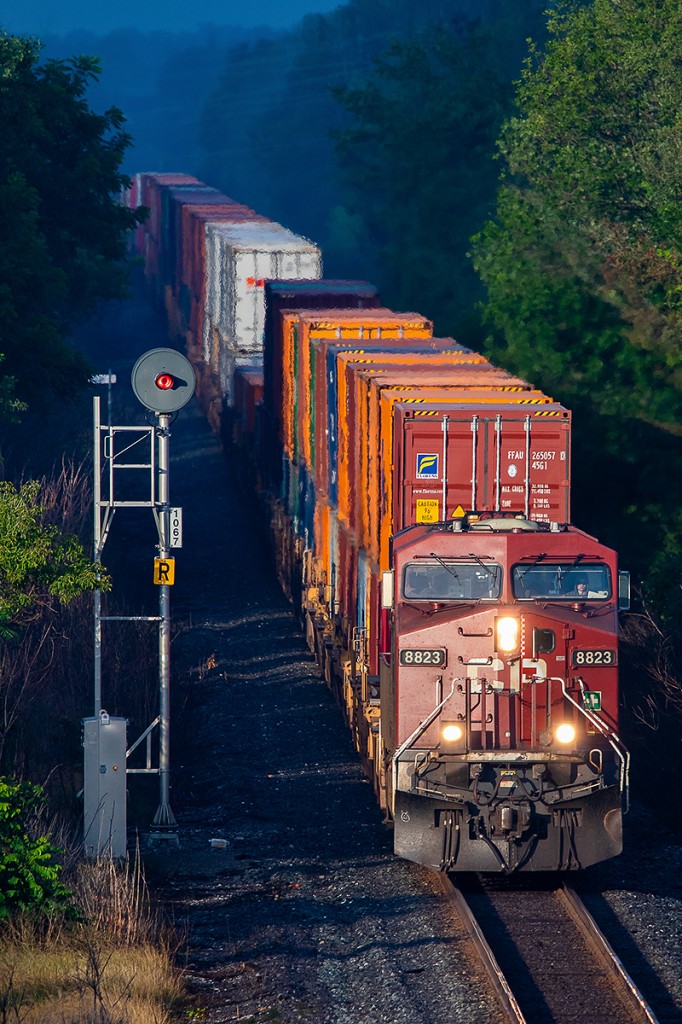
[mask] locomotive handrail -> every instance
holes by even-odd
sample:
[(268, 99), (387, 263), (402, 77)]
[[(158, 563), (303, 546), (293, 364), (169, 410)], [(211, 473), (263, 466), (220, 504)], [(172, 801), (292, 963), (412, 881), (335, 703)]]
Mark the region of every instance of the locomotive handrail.
[(578, 703), (568, 692), (565, 679), (561, 677), (549, 677), (549, 681), (556, 681), (560, 683), (565, 698), (607, 739), (620, 763), (620, 788), (623, 801), (623, 813), (627, 813), (629, 809), (629, 772), (630, 754), (618, 735), (596, 714)]
[(392, 811), (395, 812), (395, 799), (397, 788), (398, 762), (400, 757), (412, 744), (421, 735), (425, 732), (439, 714), (443, 708), (453, 695), (455, 690), (455, 685), (458, 680), (464, 679), (467, 677), (454, 677), (452, 681), (452, 686), (450, 691), (440, 702), (427, 717), (413, 732), (408, 738), (396, 751), (392, 759), (392, 777), (393, 781), (392, 804)]

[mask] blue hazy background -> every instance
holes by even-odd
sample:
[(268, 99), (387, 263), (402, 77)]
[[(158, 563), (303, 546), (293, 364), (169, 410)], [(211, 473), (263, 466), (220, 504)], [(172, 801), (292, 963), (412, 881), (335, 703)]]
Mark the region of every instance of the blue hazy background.
[(100, 36), (122, 28), (132, 28), (140, 31), (191, 32), (207, 25), (245, 27), (268, 26), (275, 29), (289, 28), (308, 13), (327, 13), (340, 4), (341, 0), (259, 0), (255, 3), (238, 0), (125, 0), (102, 4), (92, 0), (2, 0), (0, 7), (0, 25), (13, 34), (28, 34), (40, 36), (63, 36), (80, 29)]
[[(202, 176), (212, 144), (210, 127), (205, 125), (205, 108), (231, 63), (235, 49), (283, 46), (308, 16), (322, 18), (336, 9), (343, 0), (258, 0), (257, 4), (239, 0), (122, 0), (110, 4), (89, 0), (0, 0), (0, 29), (15, 35), (27, 35), (40, 39), (43, 59), (64, 59), (83, 54), (99, 58), (102, 74), (90, 87), (89, 103), (96, 112), (119, 106), (126, 118), (126, 129), (134, 140), (127, 152), (123, 169), (129, 175), (141, 170), (180, 170)], [(243, 82), (246, 102), (254, 87)], [(237, 83), (237, 92), (242, 93), (242, 83)]]

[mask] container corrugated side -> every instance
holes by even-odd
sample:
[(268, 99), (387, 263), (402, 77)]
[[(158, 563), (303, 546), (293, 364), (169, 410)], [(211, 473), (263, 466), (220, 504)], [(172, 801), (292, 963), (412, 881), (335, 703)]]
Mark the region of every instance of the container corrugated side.
[[(361, 397), (358, 388), (364, 384), (365, 391), (369, 386), (368, 382), (376, 377), (383, 379), (390, 371), (395, 376), (401, 374), (407, 386), (412, 386), (418, 373), (437, 373), (436, 380), (440, 382), (448, 374), (456, 373), (455, 380), (487, 379), (492, 383), (508, 379), (506, 373), (492, 366), (482, 357), (466, 349), (448, 349), (449, 339), (443, 339), (438, 346), (430, 341), (409, 346), (404, 355), (395, 356), (390, 350), (369, 352), (357, 357), (352, 351), (338, 353), (336, 362), (337, 405), (345, 414), (338, 417), (338, 443), (335, 448), (335, 480), (329, 483), (342, 515), (353, 522), (353, 528), (361, 532), (357, 517), (360, 513), (356, 487), (365, 488), (367, 480), (360, 481), (356, 464), (359, 452), (368, 458), (378, 443), (377, 433), (367, 434), (369, 418), (363, 406), (366, 396)], [(335, 429), (332, 425), (330, 435), (334, 435)]]
[[(315, 278), (321, 275), (321, 254), (315, 244), (271, 221), (249, 222), (239, 225), (207, 224), (207, 233), (212, 242), (208, 247), (213, 263), (210, 272), (213, 283), (211, 315), (215, 323), (232, 341), (235, 349), (262, 352), (265, 311), (263, 293), (265, 279), (292, 278)], [(258, 302), (254, 305), (254, 296), (258, 296)]]
[(369, 310), (325, 310), (323, 315), (307, 313), (291, 316), (284, 314), (283, 321), (284, 373), (282, 389), (283, 446), (291, 457), (298, 458), (299, 418), (299, 404), (302, 413), (310, 399), (310, 371), (309, 348), (311, 341), (325, 338), (338, 341), (355, 340), (364, 344), (373, 340), (400, 341), (406, 337), (423, 338), (432, 336), (432, 323), (418, 313), (399, 313), (383, 308)]
[[(513, 418), (523, 417), (535, 407), (551, 408), (553, 403), (551, 398), (536, 390), (522, 391), (509, 391), (504, 384), (487, 388), (477, 388), (469, 393), (464, 389), (445, 389), (423, 388), (409, 391), (380, 387), (378, 396), (380, 445), (379, 481), (380, 497), (375, 513), (370, 512), (370, 547), (384, 568), (388, 554), (388, 542), (392, 534), (406, 526), (401, 517), (401, 506), (394, 506), (394, 498), (403, 483), (396, 464), (400, 456), (394, 449), (394, 443), (403, 444), (405, 440), (394, 430), (394, 415), (396, 409), (402, 410), (402, 415), (413, 416), (419, 415), (426, 419), (437, 417), (440, 409), (459, 404), (466, 408), (465, 416), (475, 416), (487, 407), (496, 406), (509, 407)], [(485, 494), (489, 492), (489, 470), (487, 458), (477, 462), (477, 472), (485, 474)], [(451, 487), (457, 475), (449, 477)]]
[(314, 244), (273, 222), (246, 222), (236, 226), (207, 224), (208, 280), (208, 305), (210, 318), (220, 334), (220, 364), (221, 382), (228, 403), (231, 384), (230, 375), (240, 356), (257, 353), (262, 357), (265, 310), (263, 288), (266, 279), (319, 278), (322, 273), (321, 253)]
[(248, 207), (237, 203), (232, 203), (222, 206), (187, 206), (183, 208), (183, 243), (185, 250), (182, 259), (183, 265), (182, 290), (187, 289), (188, 313), (183, 303), (183, 312), (188, 320), (188, 328), (191, 333), (194, 345), (203, 352), (204, 360), (210, 363), (210, 353), (204, 345), (205, 339), (204, 324), (211, 321), (208, 315), (207, 248), (206, 226), (208, 222), (234, 224), (252, 220), (261, 222), (265, 220)]
[[(314, 331), (314, 337), (322, 336), (359, 342), (367, 333), (367, 329), (360, 318), (365, 311), (355, 309), (325, 310), (312, 313), (305, 309), (287, 309), (280, 313), (282, 362), (282, 377), (280, 394), (274, 396), (274, 414), (281, 424), (281, 439), (284, 452), (292, 459), (295, 455), (295, 427), (298, 398), (298, 384), (300, 352), (299, 338), (304, 334), (301, 322), (304, 318), (315, 326), (319, 324), (319, 331)], [(380, 307), (372, 309), (371, 314), (374, 318), (384, 314), (393, 315), (391, 310)]]
[[(316, 487), (323, 493), (331, 497), (330, 470), (331, 452), (335, 460), (338, 448), (335, 442), (336, 432), (336, 408), (330, 414), (330, 402), (336, 402), (336, 376), (343, 364), (342, 360), (330, 362), (329, 354), (333, 349), (335, 356), (344, 350), (335, 340), (312, 338), (310, 344), (310, 392), (309, 437), (307, 441), (308, 460), (315, 471)], [(459, 345), (452, 339), (428, 339), (409, 341), (403, 339), (400, 345), (392, 345), (386, 340), (377, 341), (377, 349), (372, 349), (371, 344), (355, 354), (358, 360), (365, 360), (369, 363), (389, 360), (396, 365), (406, 364), (420, 352), (425, 360), (436, 359), (439, 366), (445, 358), (453, 363), (468, 362), (479, 364), (487, 362), (484, 358)], [(334, 465), (334, 479), (337, 469)]]
[[(339, 424), (338, 409), (347, 407), (345, 373), (345, 362), (363, 359), (369, 364), (376, 358), (381, 358), (383, 352), (392, 353), (401, 351), (407, 354), (423, 352), (427, 355), (434, 351), (451, 350), (459, 360), (488, 365), (485, 358), (451, 339), (435, 339), (431, 337), (426, 339), (415, 338), (403, 339), (398, 345), (378, 339), (364, 340), (355, 345), (348, 342), (339, 343), (330, 341), (326, 353), (326, 384), (327, 392), (324, 400), (327, 408), (326, 447), (328, 458), (327, 485), (325, 489), (333, 503), (338, 502), (338, 470)], [(320, 374), (325, 372), (324, 368), (320, 366)]]
[(329, 308), (354, 309), (378, 308), (380, 304), (377, 288), (368, 282), (348, 280), (332, 280), (321, 278), (317, 280), (286, 280), (265, 282), (265, 315), (263, 361), (264, 375), (264, 399), (269, 437), (267, 443), (273, 446), (273, 484), (277, 484), (278, 474), (274, 469), (274, 465), (280, 456), (282, 439), (281, 412), (281, 400), (283, 365), (282, 313), (288, 310), (320, 310)]
[[(347, 455), (349, 471), (349, 520), (361, 544), (370, 547), (370, 520), (374, 517), (381, 497), (379, 470), (380, 435), (377, 397), (389, 390), (404, 396), (418, 392), (420, 397), (438, 396), (446, 389), (455, 393), (478, 393), (494, 388), (495, 392), (535, 394), (523, 380), (489, 364), (477, 364), (449, 357), (430, 356), (428, 363), (420, 363), (416, 355), (412, 365), (399, 365), (391, 362), (370, 366), (347, 364), (346, 372), (349, 383), (349, 399), (355, 430), (349, 437)], [(379, 551), (370, 548), (376, 559)], [(357, 443), (357, 438), (362, 438), (364, 443)]]
[[(313, 376), (314, 342), (325, 340), (337, 340), (339, 336), (337, 331), (332, 332), (319, 320), (304, 315), (299, 322), (299, 351), (297, 363), (296, 405), (297, 417), (294, 428), (296, 441), (295, 453), (305, 461), (307, 465), (311, 465), (311, 440), (314, 430), (311, 420), (314, 399)], [(369, 312), (361, 310), (352, 310), (353, 314), (362, 325), (363, 337), (380, 339), (384, 342), (401, 340), (407, 336), (418, 337), (432, 337), (433, 325), (419, 314), (376, 310)]]
[(420, 403), (381, 400), (382, 427), (381, 496), (378, 530), (379, 561), (383, 569), (388, 566), (390, 535), (413, 523), (449, 520), (459, 504), (468, 511), (474, 502), (477, 511), (517, 512), (542, 521), (568, 521), (570, 517), (570, 412), (557, 403), (526, 402), (523, 397), (509, 392), (503, 396), (477, 394), (469, 401), (426, 400)]

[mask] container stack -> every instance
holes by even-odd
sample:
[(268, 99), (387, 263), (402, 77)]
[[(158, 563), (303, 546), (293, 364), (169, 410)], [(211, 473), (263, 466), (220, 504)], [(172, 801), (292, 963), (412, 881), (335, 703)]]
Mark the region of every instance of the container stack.
[(312, 621), (326, 623), (336, 650), (364, 651), (371, 679), (376, 676), (383, 648), (379, 592), (382, 572), (389, 568), (392, 538), (409, 525), (450, 522), (465, 511), (484, 510), (549, 522), (569, 522), (570, 413), (530, 384), (490, 364), (485, 358), (448, 338), (433, 338), (433, 324), (419, 313), (399, 313), (381, 306), (376, 287), (366, 282), (323, 280), (321, 254), (314, 244), (190, 176), (179, 174), (138, 174), (126, 201), (149, 207), (149, 219), (134, 237), (155, 300), (164, 306), (172, 334), (184, 338), (198, 377), (198, 392), (214, 428), (226, 431), (248, 479), (267, 493), (281, 581), (294, 600), (301, 599)]
[(545, 521), (569, 521), (570, 413), (529, 383), (502, 370), (450, 338), (433, 338), (431, 323), (420, 315), (375, 308), (366, 310), (281, 310), (270, 341), (281, 368), (281, 382), (270, 398), (269, 423), (277, 427), (276, 445), (283, 461), (279, 497), (286, 524), (279, 561), (290, 568), (282, 575), (295, 579), (300, 570), (317, 614), (327, 617), (347, 649), (361, 636), (366, 647), (371, 676), (378, 674), (381, 649), (380, 579), (390, 563), (391, 537), (411, 524), (449, 521), (461, 510), (490, 509)]
[(150, 211), (147, 221), (134, 234), (135, 252), (142, 258), (145, 276), (155, 303), (166, 311), (171, 337), (184, 340), (199, 376), (198, 394), (206, 407), (214, 406), (213, 426), (218, 427), (222, 411), (234, 407), (234, 373), (239, 366), (261, 373), (265, 319), (264, 280), (319, 279), (322, 273), (321, 254), (316, 245), (189, 175), (165, 173), (138, 173), (124, 200), (132, 206), (142, 205)]

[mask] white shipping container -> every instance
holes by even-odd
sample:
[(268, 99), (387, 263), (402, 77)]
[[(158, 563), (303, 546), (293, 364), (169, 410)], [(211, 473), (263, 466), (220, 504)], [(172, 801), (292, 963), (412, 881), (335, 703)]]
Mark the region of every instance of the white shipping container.
[(313, 280), (322, 277), (322, 262), (320, 250), (311, 242), (274, 222), (248, 222), (232, 225), (208, 222), (206, 228), (207, 278), (207, 310), (209, 319), (219, 327), (222, 341), (229, 351), (229, 363), (238, 355), (253, 355), (262, 352), (265, 313), (263, 281), (282, 279)]

